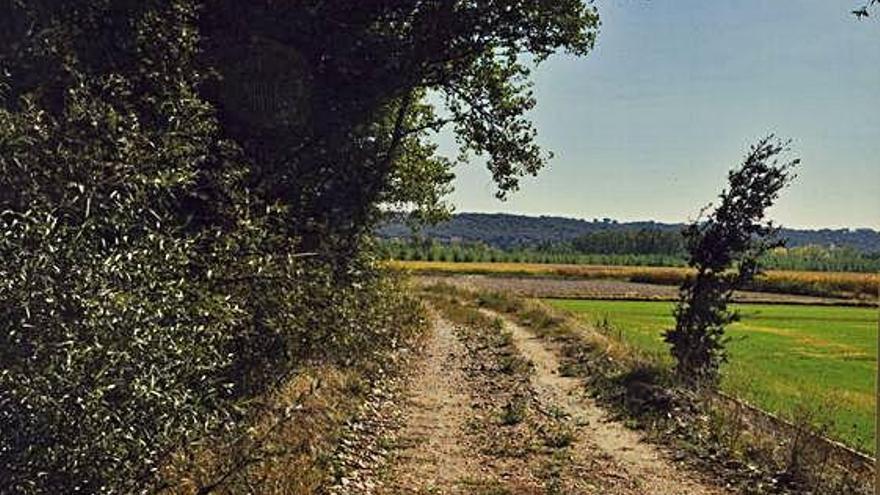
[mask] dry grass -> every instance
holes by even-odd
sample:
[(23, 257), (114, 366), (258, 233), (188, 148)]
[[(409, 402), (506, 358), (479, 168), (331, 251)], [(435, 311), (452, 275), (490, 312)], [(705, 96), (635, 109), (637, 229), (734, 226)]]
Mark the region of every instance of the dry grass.
[(359, 396), (350, 390), (358, 378), (350, 373), (327, 367), (304, 370), (264, 399), (252, 424), (235, 443), (208, 442), (201, 448), (178, 453), (163, 471), (163, 477), (169, 486), (163, 493), (183, 494), (212, 493), (251, 493), (254, 489), (265, 494), (303, 495), (315, 493), (328, 482), (328, 476), (332, 476), (332, 466), (327, 465), (327, 455), (333, 447), (341, 424), (356, 405)]
[(863, 457), (826, 440), (827, 426), (817, 422), (817, 408), (829, 407), (824, 403), (806, 399), (798, 404), (800, 411), (789, 424), (743, 403), (712, 393), (702, 394), (677, 387), (666, 365), (650, 355), (640, 353), (639, 348), (614, 336), (601, 322), (591, 325), (575, 318), (569, 313), (536, 301), (525, 300), (500, 293), (478, 293), (459, 291), (463, 297), (476, 298), (478, 303), (509, 316), (541, 338), (556, 344), (566, 360), (560, 370), (561, 375), (583, 377), (591, 390), (602, 403), (646, 430), (655, 441), (665, 444), (719, 479), (727, 480), (744, 493), (767, 494), (807, 493), (811, 494), (848, 495), (871, 493), (872, 464), (863, 462)]
[(515, 275), (556, 276), (586, 278), (604, 278), (627, 279), (636, 276), (649, 274), (658, 277), (665, 277), (670, 280), (680, 280), (687, 273), (687, 269), (671, 267), (648, 267), (626, 266), (596, 265), (579, 265), (524, 263), (455, 262), (427, 261), (388, 261), (390, 267), (417, 272), (440, 273), (461, 273), (495, 275)]
[(826, 272), (793, 271), (769, 271), (756, 281), (757, 288), (761, 289), (764, 284), (777, 287), (791, 286), (795, 290), (804, 288), (811, 289), (815, 292), (848, 293), (858, 296), (875, 297), (880, 289), (880, 274), (872, 273)]
[[(665, 285), (678, 285), (693, 271), (687, 268), (675, 267), (656, 267), (514, 263), (484, 263), (480, 262), (464, 263), (428, 261), (390, 261), (389, 266), (399, 269), (421, 273), (457, 273), (491, 275), (518, 275), (581, 278), (616, 279)], [(755, 280), (752, 289), (764, 291), (822, 296), (875, 297), (880, 289), (880, 274), (839, 272), (785, 271), (769, 271)]]

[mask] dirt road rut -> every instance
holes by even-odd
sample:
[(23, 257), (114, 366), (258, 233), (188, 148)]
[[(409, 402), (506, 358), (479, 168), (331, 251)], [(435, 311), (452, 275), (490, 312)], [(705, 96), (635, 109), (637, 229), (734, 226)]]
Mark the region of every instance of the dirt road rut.
[(517, 349), (534, 364), (533, 383), (539, 402), (554, 405), (563, 410), (580, 427), (572, 449), (575, 465), (599, 467), (607, 473), (613, 473), (613, 477), (627, 481), (625, 489), (620, 493), (630, 493), (633, 489), (638, 493), (665, 495), (691, 494), (695, 495), (724, 494), (728, 491), (703, 481), (698, 476), (672, 461), (670, 456), (653, 445), (645, 442), (640, 434), (615, 421), (609, 420), (605, 411), (586, 395), (580, 379), (560, 376), (560, 359), (529, 331), (509, 321), (505, 321), (505, 327), (512, 335)]
[(461, 342), (455, 337), (451, 324), (438, 318), (434, 323), (431, 337), (427, 340), (422, 364), (417, 370), (406, 398), (405, 412), (406, 422), (397, 439), (398, 452), (387, 482), (379, 493), (388, 494), (425, 493), (465, 493), (466, 483), (477, 478), (479, 474), (477, 460), (469, 447), (465, 427), (471, 413), (471, 403), (464, 371), (464, 359), (466, 352)]
[[(433, 327), (403, 397), (401, 421), (387, 465), (377, 472), (376, 488), (365, 492), (380, 494), (428, 494), (525, 495), (529, 494), (676, 495), (721, 495), (729, 492), (674, 461), (670, 456), (618, 422), (609, 420), (604, 410), (586, 396), (580, 379), (560, 376), (558, 355), (530, 332), (506, 320), (495, 321), (496, 332), (504, 338), (483, 342), (475, 339), (476, 333), (435, 315)], [(507, 394), (500, 388), (513, 381), (510, 369), (522, 358), (532, 363), (522, 367), (526, 393)], [(511, 397), (529, 397), (521, 418), (510, 419)], [(496, 315), (483, 311), (484, 316), (495, 319)], [(567, 432), (560, 442), (558, 431)]]

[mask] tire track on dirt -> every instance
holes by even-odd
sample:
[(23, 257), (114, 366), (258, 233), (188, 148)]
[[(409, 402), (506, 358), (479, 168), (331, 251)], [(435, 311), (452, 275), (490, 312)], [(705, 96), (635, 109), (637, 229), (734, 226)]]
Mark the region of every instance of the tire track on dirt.
[(383, 495), (429, 493), (433, 494), (468, 493), (464, 485), (480, 477), (479, 462), (474, 456), (465, 433), (466, 424), (471, 413), (471, 402), (463, 369), (466, 350), (454, 334), (451, 323), (439, 318), (434, 318), (432, 333), (425, 343), (424, 360), (417, 366), (406, 399), (405, 410), (406, 423), (398, 437), (398, 452), (386, 482), (377, 492)]
[[(641, 435), (618, 422), (608, 420), (606, 412), (584, 393), (582, 382), (577, 378), (560, 376), (560, 359), (529, 331), (502, 317), (506, 330), (511, 332), (516, 348), (534, 364), (533, 384), (539, 403), (559, 408), (579, 426), (576, 438), (571, 446), (572, 460), (571, 470), (583, 476), (602, 481), (602, 493), (609, 494), (704, 495), (718, 495), (732, 493), (705, 480), (699, 475), (676, 463), (662, 449), (644, 441)], [(496, 317), (496, 313), (484, 309), (485, 314)]]

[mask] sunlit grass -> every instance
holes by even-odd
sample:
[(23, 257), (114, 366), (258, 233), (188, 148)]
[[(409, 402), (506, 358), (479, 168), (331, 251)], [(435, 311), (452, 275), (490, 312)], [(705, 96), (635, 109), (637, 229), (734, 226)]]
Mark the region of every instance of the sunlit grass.
[[(873, 452), (874, 426), (874, 380), (877, 358), (877, 309), (862, 308), (790, 305), (768, 305), (751, 304), (737, 306), (743, 319), (729, 328), (730, 362), (723, 367), (722, 390), (744, 399), (766, 410), (789, 417), (805, 405), (813, 410), (818, 421), (831, 423), (831, 435), (849, 445), (867, 452)], [(608, 321), (607, 332), (671, 364), (666, 345), (662, 340), (663, 331), (673, 326), (672, 303), (664, 302), (574, 300), (549, 300), (554, 306), (571, 311), (589, 323)]]

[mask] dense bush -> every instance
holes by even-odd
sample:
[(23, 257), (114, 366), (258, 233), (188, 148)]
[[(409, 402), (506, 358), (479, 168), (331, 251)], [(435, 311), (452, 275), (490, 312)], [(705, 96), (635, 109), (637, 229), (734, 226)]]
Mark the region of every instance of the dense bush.
[[(41, 52), (40, 43), (60, 49), (77, 36), (64, 24), (34, 42), (31, 60), (51, 68), (65, 89), (61, 103), (36, 93), (5, 99), (0, 106), (0, 402), (0, 477), (8, 491), (40, 493), (129, 491), (149, 483), (168, 453), (204, 436), (234, 429), (246, 411), (242, 400), (274, 384), (307, 357), (357, 358), (351, 349), (376, 349), (360, 341), (389, 328), (390, 308), (382, 304), (386, 282), (365, 263), (353, 263), (341, 273), (325, 263), (294, 257), (294, 240), (280, 234), (283, 208), (261, 206), (241, 184), (247, 167), (234, 147), (220, 138), (214, 112), (197, 95), (199, 80), (190, 68), (196, 47), (190, 25), (194, 12), (183, 3), (143, 9), (131, 48), (140, 62), (124, 74), (92, 72), (74, 53)], [(86, 23), (95, 12), (85, 9), (72, 14)]]
[[(25, 100), (19, 110), (0, 109), (0, 190), (4, 191), (0, 224), (0, 412), (2, 478), (10, 491), (40, 493), (79, 490), (88, 493), (129, 491), (150, 482), (168, 453), (204, 436), (234, 429), (247, 411), (242, 400), (263, 391), (308, 360), (349, 364), (388, 347), (415, 323), (413, 307), (402, 307), (392, 281), (372, 268), (370, 260), (354, 260), (341, 272), (326, 262), (295, 256), (293, 242), (273, 233), (273, 214), (248, 210), (245, 199), (234, 194), (237, 177), (233, 151), (217, 138), (213, 115), (183, 81), (178, 91), (156, 96), (149, 127), (124, 90), (128, 81), (95, 79), (70, 92), (64, 108), (57, 116)], [(213, 195), (211, 223), (193, 216), (192, 203), (205, 194)]]
[[(247, 356), (234, 352), (252, 325), (250, 308), (217, 282), (231, 272), (254, 270), (246, 264), (225, 262), (237, 257), (239, 238), (252, 238), (245, 225), (235, 225), (242, 199), (229, 195), (237, 175), (234, 150), (219, 139), (211, 109), (196, 96), (197, 79), (184, 70), (192, 61), (195, 40), (186, 28), (192, 13), (179, 5), (142, 11), (130, 49), (141, 57), (139, 66), (124, 76), (114, 73), (90, 74), (86, 61), (63, 49), (76, 38), (69, 25), (55, 25), (29, 46), (31, 62), (46, 64), (63, 90), (60, 101), (35, 92), (4, 100), (0, 106), (0, 339), (0, 415), (2, 480), (9, 491), (38, 493), (127, 491), (145, 482), (167, 452), (208, 431), (231, 426), (237, 413), (230, 398), (242, 392), (230, 372)], [(84, 10), (69, 14), (87, 24), (94, 11)], [(212, 204), (199, 206), (203, 198), (213, 198)]]
[[(1, 490), (17, 493), (116, 493), (150, 489), (171, 452), (186, 451), (206, 435), (229, 437), (246, 422), (252, 401), (309, 363), (366, 367), (420, 324), (417, 305), (370, 258), (368, 236), (387, 205), (413, 208), (420, 219), (443, 215), (452, 162), (436, 154), (427, 134), (452, 123), (469, 151), (486, 152), (501, 195), (516, 188), (518, 176), (535, 173), (546, 161), (524, 112), (534, 104), (520, 54), (531, 51), (537, 63), (559, 48), (581, 55), (591, 48), (598, 18), (579, 1), (527, 2), (513, 10), (493, 2), (405, 3), (154, 0), (39, 2), (0, 0), (0, 478)], [(443, 91), (452, 119), (439, 118), (424, 97), (430, 89)]]

